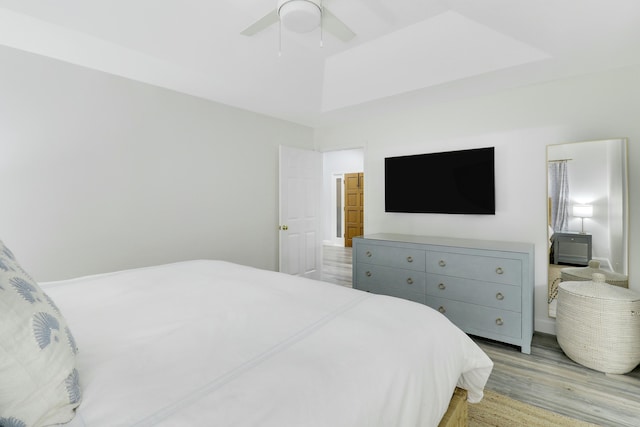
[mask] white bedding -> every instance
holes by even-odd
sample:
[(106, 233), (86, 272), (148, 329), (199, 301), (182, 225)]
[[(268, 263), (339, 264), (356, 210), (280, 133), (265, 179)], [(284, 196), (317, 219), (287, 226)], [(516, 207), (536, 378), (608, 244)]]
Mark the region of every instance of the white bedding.
[(456, 385), (469, 390), (469, 401), (479, 401), (493, 364), (484, 352), (441, 314), (425, 306), (400, 299), (367, 293), (343, 287), (219, 261), (192, 261), (43, 284), (43, 288), (62, 310), (75, 336), (79, 350), (77, 364), (84, 398), (70, 426), (333, 426), (436, 426), (444, 413)]

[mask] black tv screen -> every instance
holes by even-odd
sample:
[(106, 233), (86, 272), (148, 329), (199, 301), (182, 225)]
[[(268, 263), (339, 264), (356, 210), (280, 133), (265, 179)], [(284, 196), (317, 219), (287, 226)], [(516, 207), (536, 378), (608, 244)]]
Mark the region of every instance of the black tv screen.
[(495, 214), (495, 190), (494, 147), (385, 158), (385, 212), (462, 214), (476, 214), (491, 215)]

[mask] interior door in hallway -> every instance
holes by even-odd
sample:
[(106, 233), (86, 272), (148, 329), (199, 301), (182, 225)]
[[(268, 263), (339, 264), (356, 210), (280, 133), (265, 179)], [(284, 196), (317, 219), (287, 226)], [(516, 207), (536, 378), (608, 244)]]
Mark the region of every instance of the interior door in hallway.
[(364, 173), (350, 173), (344, 175), (345, 195), (345, 201), (344, 205), (345, 215), (345, 247), (352, 247), (352, 238), (364, 234)]
[(320, 213), (322, 182), (322, 153), (290, 147), (280, 146), (279, 183), (279, 219), (280, 223), (279, 256), (279, 271), (290, 274), (319, 279), (321, 274), (321, 252)]

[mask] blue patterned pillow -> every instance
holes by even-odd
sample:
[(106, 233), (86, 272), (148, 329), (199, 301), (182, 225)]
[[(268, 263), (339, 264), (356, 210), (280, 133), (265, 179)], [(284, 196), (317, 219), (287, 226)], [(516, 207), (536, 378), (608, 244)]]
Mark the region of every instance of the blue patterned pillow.
[(59, 309), (17, 262), (10, 250), (0, 240), (0, 426), (22, 427), (63, 423), (71, 421), (82, 398), (78, 373), (75, 367), (76, 343)]

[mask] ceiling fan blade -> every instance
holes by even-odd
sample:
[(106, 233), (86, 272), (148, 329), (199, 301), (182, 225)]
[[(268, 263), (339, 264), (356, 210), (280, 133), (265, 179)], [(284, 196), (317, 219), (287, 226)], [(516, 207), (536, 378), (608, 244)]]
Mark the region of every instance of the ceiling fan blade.
[(247, 36), (252, 36), (265, 29), (277, 22), (278, 22), (279, 18), (276, 10), (272, 11), (248, 27), (239, 34)]
[(323, 30), (328, 32), (332, 34), (344, 42), (348, 42), (356, 36), (356, 34), (331, 12), (327, 8), (323, 8)]

